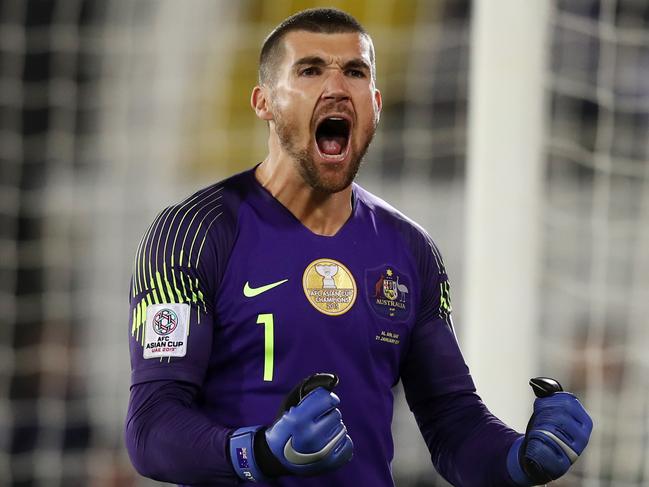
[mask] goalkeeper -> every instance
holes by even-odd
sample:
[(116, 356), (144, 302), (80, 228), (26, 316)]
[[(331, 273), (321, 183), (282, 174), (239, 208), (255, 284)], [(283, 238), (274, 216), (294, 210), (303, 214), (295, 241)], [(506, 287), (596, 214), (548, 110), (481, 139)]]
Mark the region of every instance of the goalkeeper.
[(215, 184), (162, 211), (147, 230), (137, 250), (130, 292), (131, 393), (126, 424), (126, 443), (133, 464), (143, 476), (184, 485), (226, 486), (244, 482), (284, 486), (391, 486), (393, 387), (401, 380), (409, 403), (437, 470), (456, 487), (530, 486), (545, 483), (566, 473), (586, 447), (593, 423), (577, 399), (548, 378), (531, 380), (537, 397), (526, 433), (511, 430), (488, 411), (477, 394), (453, 332), (448, 279), (440, 253), (425, 230), (353, 181), (378, 124), (383, 99), (375, 84), (375, 59), (371, 38), (354, 18), (335, 9), (314, 9), (298, 13), (282, 22), (265, 41), (260, 54), (259, 85), (253, 89), (251, 103), (257, 117), (269, 124), (268, 156), (254, 168)]

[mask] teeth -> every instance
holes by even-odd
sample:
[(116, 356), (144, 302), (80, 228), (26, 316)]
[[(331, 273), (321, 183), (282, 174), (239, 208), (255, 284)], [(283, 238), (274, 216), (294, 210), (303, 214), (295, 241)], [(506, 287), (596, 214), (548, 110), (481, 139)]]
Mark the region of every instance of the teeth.
[(334, 155), (329, 155), (321, 153), (319, 154), (325, 159), (331, 160), (335, 161), (344, 159), (344, 158), (346, 154), (344, 151), (343, 153)]
[(341, 117), (329, 117), (330, 120), (339, 121), (343, 120), (343, 118)]

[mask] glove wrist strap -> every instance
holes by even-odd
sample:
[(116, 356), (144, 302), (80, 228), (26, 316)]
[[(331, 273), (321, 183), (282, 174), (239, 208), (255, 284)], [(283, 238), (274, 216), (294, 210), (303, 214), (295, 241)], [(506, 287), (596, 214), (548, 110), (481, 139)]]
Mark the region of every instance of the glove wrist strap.
[(256, 432), (263, 427), (258, 425), (249, 427), (240, 428), (234, 431), (229, 440), (229, 452), (232, 465), (237, 475), (242, 479), (246, 481), (257, 482), (267, 480), (259, 467), (255, 457), (254, 446), (254, 440)]

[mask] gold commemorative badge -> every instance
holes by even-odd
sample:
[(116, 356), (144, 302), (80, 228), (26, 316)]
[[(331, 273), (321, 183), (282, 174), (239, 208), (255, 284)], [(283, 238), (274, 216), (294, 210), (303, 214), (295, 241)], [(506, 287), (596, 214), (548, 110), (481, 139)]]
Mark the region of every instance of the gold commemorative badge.
[(303, 288), (308, 301), (319, 311), (325, 314), (334, 316), (343, 314), (353, 307), (357, 294), (357, 287), (352, 274), (346, 266), (336, 260), (320, 258), (310, 263), (305, 270), (303, 276)]

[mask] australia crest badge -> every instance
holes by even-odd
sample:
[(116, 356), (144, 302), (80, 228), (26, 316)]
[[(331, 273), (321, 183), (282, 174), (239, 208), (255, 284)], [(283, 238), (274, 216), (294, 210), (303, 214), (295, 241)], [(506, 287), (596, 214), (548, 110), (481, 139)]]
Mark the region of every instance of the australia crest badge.
[(405, 321), (408, 317), (410, 313), (411, 303), (411, 297), (410, 295), (412, 287), (410, 278), (393, 266), (385, 265), (384, 266), (366, 271), (366, 280), (367, 298), (370, 305), (379, 316), (392, 321)]

